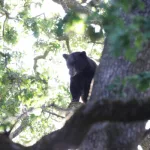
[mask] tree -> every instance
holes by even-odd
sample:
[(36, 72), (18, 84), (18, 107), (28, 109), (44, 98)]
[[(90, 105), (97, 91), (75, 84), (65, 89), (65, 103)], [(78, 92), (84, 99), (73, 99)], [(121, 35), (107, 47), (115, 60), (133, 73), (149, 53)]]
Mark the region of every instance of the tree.
[[(35, 149), (39, 150), (46, 149), (62, 149), (74, 148), (95, 150), (99, 149), (103, 150), (112, 149), (125, 149), (132, 150), (137, 149), (137, 146), (143, 138), (145, 131), (145, 120), (150, 117), (144, 118), (148, 112), (148, 108), (144, 107), (144, 103), (148, 105), (147, 99), (149, 99), (149, 58), (150, 54), (149, 49), (149, 12), (150, 4), (148, 0), (125, 2), (127, 1), (111, 1), (108, 6), (107, 4), (98, 2), (91, 6), (91, 5), (83, 7), (80, 2), (65, 0), (60, 2), (56, 0), (54, 1), (61, 4), (68, 15), (63, 19), (59, 20), (57, 36), (58, 36), (64, 39), (69, 36), (64, 35), (65, 27), (70, 28), (69, 27), (74, 25), (73, 20), (83, 20), (75, 13), (76, 11), (90, 15), (86, 21), (87, 27), (85, 30), (88, 34), (92, 42), (96, 43), (101, 38), (102, 30), (104, 30), (106, 38), (105, 39), (104, 48), (95, 77), (92, 93), (88, 104), (80, 107), (73, 116), (66, 123), (63, 128), (45, 136), (34, 145), (30, 147), (26, 148), (20, 145), (16, 145), (9, 140), (7, 134), (1, 134), (0, 141), (5, 147), (5, 149), (15, 149), (13, 145), (17, 146), (18, 149)], [(93, 32), (93, 28), (87, 28), (92, 24), (98, 24), (102, 29), (97, 33)], [(112, 116), (107, 120), (107, 112), (113, 112)], [(145, 110), (146, 113), (140, 118), (140, 114)], [(91, 7), (95, 8), (95, 12), (91, 12)], [(101, 16), (99, 12), (104, 9), (105, 10)], [(128, 120), (130, 113), (133, 118)], [(135, 109), (142, 104), (143, 104), (139, 109)], [(97, 117), (103, 115), (105, 116), (102, 118)], [(142, 110), (139, 114), (137, 110)], [(107, 121), (108, 122), (98, 122), (99, 121)], [(74, 10), (73, 14), (70, 10)], [(92, 39), (95, 37), (99, 37), (96, 39)], [(103, 109), (102, 113), (99, 109)], [(135, 115), (138, 114), (139, 118)], [(132, 120), (137, 122), (131, 122)]]

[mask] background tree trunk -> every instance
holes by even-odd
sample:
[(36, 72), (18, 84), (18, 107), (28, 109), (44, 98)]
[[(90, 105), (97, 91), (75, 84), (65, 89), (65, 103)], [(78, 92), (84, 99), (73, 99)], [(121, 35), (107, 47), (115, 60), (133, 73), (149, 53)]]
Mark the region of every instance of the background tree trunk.
[[(150, 60), (149, 62), (150, 54), (150, 47), (149, 43), (144, 45), (142, 50), (137, 56), (136, 62), (132, 63), (126, 60), (125, 60), (124, 56), (118, 57), (119, 58), (113, 57), (110, 53), (109, 49), (110, 47), (109, 42), (106, 38), (102, 56), (100, 61), (100, 65), (98, 67), (93, 88), (93, 91), (91, 95), (90, 101), (99, 101), (103, 98), (106, 98), (112, 100), (118, 99), (126, 101), (131, 98), (135, 98), (140, 100), (144, 100), (145, 98), (150, 96), (150, 91), (145, 92), (141, 92), (137, 90), (131, 85), (123, 89), (126, 96), (124, 97), (117, 93), (117, 91), (113, 92), (107, 88), (117, 76), (121, 79), (127, 76), (133, 75), (145, 71), (150, 71)], [(143, 136), (143, 133), (145, 129), (145, 123), (143, 122), (129, 123), (125, 124), (121, 123), (112, 123), (106, 122), (104, 123), (98, 123), (94, 125), (90, 130), (87, 136), (81, 145), (79, 149), (86, 150), (111, 150), (109, 149), (122, 150), (124, 149), (129, 150), (133, 150), (137, 149), (137, 145)], [(150, 14), (150, 0), (144, 0), (145, 8), (142, 12), (137, 9), (133, 10), (130, 14), (125, 14), (125, 21), (129, 20), (131, 15), (141, 15), (144, 17), (148, 17)]]

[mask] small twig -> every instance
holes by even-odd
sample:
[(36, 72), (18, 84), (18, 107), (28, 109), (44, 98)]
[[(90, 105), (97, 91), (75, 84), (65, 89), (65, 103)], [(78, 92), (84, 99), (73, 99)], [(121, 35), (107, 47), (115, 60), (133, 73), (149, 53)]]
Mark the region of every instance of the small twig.
[(65, 41), (66, 43), (66, 44), (69, 54), (72, 53), (70, 46), (69, 38), (68, 35), (65, 35), (58, 37), (58, 40), (61, 41)]
[[(50, 107), (48, 106), (40, 106), (42, 107), (38, 107), (36, 108), (32, 107), (28, 110), (24, 112), (24, 113), (17, 117), (17, 118), (15, 122), (11, 128), (9, 132), (9, 134), (10, 134), (19, 121), (20, 120), (25, 118), (32, 112), (36, 109), (37, 109), (41, 108), (43, 112), (46, 112), (57, 117), (58, 117), (62, 119), (66, 118), (55, 113), (51, 112), (47, 110), (45, 110), (46, 107)], [(10, 138), (11, 138), (11, 139), (15, 137), (23, 131), (24, 126), (20, 125), (13, 133)], [(52, 106), (54, 106), (53, 104)]]
[(37, 15), (31, 18), (36, 18), (42, 16), (43, 14), (45, 20), (46, 18), (45, 13), (40, 13), (42, 14)]
[[(15, 131), (13, 133), (11, 133), (11, 135), (10, 135), (10, 139), (12, 139), (19, 135), (27, 126), (29, 121), (29, 118), (26, 116), (26, 120), (24, 119), (24, 120), (23, 119), (19, 127), (17, 127), (17, 129), (15, 129)], [(26, 122), (25, 121), (26, 121)]]
[(34, 58), (34, 66), (33, 67), (35, 73), (36, 71), (37, 66), (38, 68), (37, 64), (37, 61), (40, 59), (45, 59), (49, 52), (49, 50), (46, 50), (43, 55), (40, 55)]
[(5, 25), (7, 20), (8, 20), (7, 16), (6, 15), (3, 25), (2, 35), (4, 38), (5, 34)]
[(69, 54), (72, 53), (69, 42), (69, 36), (67, 40), (66, 38), (66, 43)]
[(5, 62), (4, 63), (5, 67), (7, 67), (8, 61), (9, 59), (10, 61), (11, 55), (8, 53), (4, 53), (0, 52), (0, 54), (3, 58), (4, 57)]
[(0, 9), (5, 13), (7, 19), (11, 19), (18, 20), (20, 19), (13, 17), (11, 17), (9, 12), (3, 8)]
[(19, 121), (21, 119), (25, 118), (28, 114), (28, 113), (33, 111), (35, 108), (31, 107), (30, 109), (19, 116), (17, 118), (15, 122), (11, 128), (9, 132), (11, 133), (12, 131)]
[(150, 129), (149, 129), (147, 130), (146, 130), (143, 136), (143, 139), (149, 135), (150, 133)]
[(47, 110), (43, 110), (43, 112), (46, 112), (57, 117), (64, 119), (65, 117), (59, 115), (55, 113), (51, 112)]
[(66, 108), (62, 108), (58, 106), (53, 103), (53, 104), (46, 106), (47, 107), (52, 107), (58, 111), (66, 113), (66, 112), (71, 109)]
[(10, 55), (11, 54), (7, 53), (0, 52), (0, 55), (3, 57), (8, 57), (6, 56), (10, 57)]
[[(101, 42), (94, 42), (94, 43), (95, 44), (102, 44), (103, 45), (105, 43)], [(89, 43), (93, 43), (90, 41), (86, 42)]]

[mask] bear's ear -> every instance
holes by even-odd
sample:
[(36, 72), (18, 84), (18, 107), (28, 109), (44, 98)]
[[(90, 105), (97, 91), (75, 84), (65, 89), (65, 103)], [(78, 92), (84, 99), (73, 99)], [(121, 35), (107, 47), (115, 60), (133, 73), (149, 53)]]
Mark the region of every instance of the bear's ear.
[(67, 60), (69, 55), (67, 54), (63, 54), (63, 57)]
[(80, 55), (85, 57), (86, 56), (86, 52), (85, 51), (81, 51), (83, 52), (80, 52)]

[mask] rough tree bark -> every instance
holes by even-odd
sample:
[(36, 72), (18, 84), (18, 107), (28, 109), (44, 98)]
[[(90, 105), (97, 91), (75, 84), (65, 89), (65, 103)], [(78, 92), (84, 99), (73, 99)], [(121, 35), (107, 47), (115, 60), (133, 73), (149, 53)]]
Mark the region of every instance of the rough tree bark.
[[(95, 82), (93, 87), (93, 91), (90, 100), (93, 101), (99, 101), (104, 98), (106, 98), (110, 100), (118, 99), (119, 98), (121, 100), (126, 101), (132, 98), (135, 98), (140, 100), (144, 100), (145, 98), (150, 96), (150, 91), (143, 93), (136, 90), (131, 86), (126, 87), (123, 91), (125, 92), (127, 96), (125, 98), (121, 97), (116, 93), (110, 92), (107, 87), (116, 77), (120, 77), (122, 79), (127, 76), (133, 75), (145, 71), (150, 71), (150, 60), (149, 62), (150, 54), (150, 43), (148, 43), (144, 45), (142, 50), (141, 51), (137, 56), (136, 62), (132, 63), (124, 59), (124, 56), (123, 56), (116, 58), (112, 57), (109, 50), (109, 41), (106, 40), (103, 52), (97, 72), (95, 78)], [(123, 124), (125, 123), (112, 123), (107, 122), (103, 123), (98, 123), (94, 125), (93, 126), (90, 130), (88, 134), (80, 147), (80, 149), (85, 150), (108, 150), (112, 149), (119, 150), (136, 150), (139, 142), (143, 136), (143, 135), (145, 124), (144, 122), (129, 123)], [(145, 8), (142, 12), (137, 8), (130, 13), (125, 15), (125, 21), (131, 19), (130, 16), (135, 15), (140, 15), (144, 17), (148, 17), (150, 14), (150, 1), (148, 0), (142, 0), (145, 4)]]

